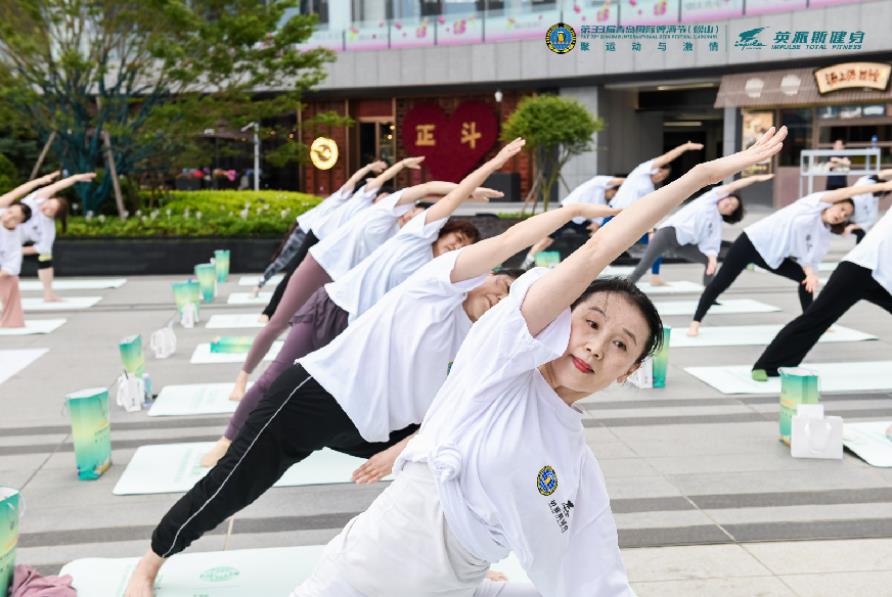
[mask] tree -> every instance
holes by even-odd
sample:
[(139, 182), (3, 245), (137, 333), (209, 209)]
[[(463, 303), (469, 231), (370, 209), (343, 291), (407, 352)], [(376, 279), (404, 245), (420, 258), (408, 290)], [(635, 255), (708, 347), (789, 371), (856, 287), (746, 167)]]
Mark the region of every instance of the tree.
[[(114, 164), (119, 175), (135, 175), (148, 168), (172, 168), (174, 158), (197, 150), (200, 134), (207, 129), (237, 131), (247, 123), (295, 113), (301, 93), (324, 79), (323, 64), (334, 59), (334, 53), (321, 49), (301, 51), (297, 46), (311, 36), (316, 16), (296, 14), (295, 0), (0, 0), (0, 114), (11, 113), (36, 131), (42, 144), (55, 131), (53, 150), (63, 168), (73, 172), (88, 171), (106, 163), (105, 132), (113, 144)], [(102, 176), (92, 185), (79, 185), (77, 191), (85, 211), (96, 210), (111, 193), (111, 176)], [(292, 159), (306, 151), (296, 139), (279, 147), (271, 158)], [(288, 138), (288, 130), (278, 138)]]
[(526, 203), (534, 196), (533, 211), (538, 198), (542, 198), (543, 208), (547, 210), (552, 191), (563, 167), (570, 158), (590, 149), (593, 135), (604, 128), (603, 120), (593, 117), (580, 102), (553, 95), (541, 95), (524, 98), (502, 127), (501, 138), (506, 141), (522, 136), (526, 141), (526, 148), (533, 153), (536, 174)]

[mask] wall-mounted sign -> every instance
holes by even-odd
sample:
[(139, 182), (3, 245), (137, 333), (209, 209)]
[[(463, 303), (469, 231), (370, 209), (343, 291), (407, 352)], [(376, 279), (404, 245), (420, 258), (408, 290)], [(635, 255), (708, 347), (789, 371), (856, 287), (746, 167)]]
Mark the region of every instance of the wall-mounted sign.
[(310, 149), (310, 157), (314, 166), (321, 170), (327, 170), (333, 167), (337, 161), (338, 157), (338, 147), (336, 142), (330, 138), (318, 137), (312, 143)]
[(816, 70), (814, 74), (819, 93), (822, 95), (843, 89), (856, 88), (866, 88), (885, 91), (888, 87), (892, 65), (881, 63), (853, 62), (851, 63), (844, 63)]

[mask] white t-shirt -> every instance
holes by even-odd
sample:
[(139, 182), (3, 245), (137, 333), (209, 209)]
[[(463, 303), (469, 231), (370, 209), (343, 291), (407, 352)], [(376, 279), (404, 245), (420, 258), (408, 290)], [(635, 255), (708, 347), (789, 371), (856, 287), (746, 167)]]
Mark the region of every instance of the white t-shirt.
[(483, 282), (486, 275), (453, 284), (449, 279), (460, 250), (449, 252), (433, 260), (384, 297), (328, 345), (300, 359), (299, 363), (331, 394), (356, 426), (362, 437), (370, 442), (386, 441), (391, 432), (420, 422), (448, 372), (449, 366), (471, 326), (471, 322), (462, 306), (468, 292)]
[(400, 191), (391, 194), (380, 201), (309, 249), (310, 253), (332, 280), (337, 280), (400, 230), (398, 219), (412, 208), (412, 204), (396, 205), (404, 191)]
[(345, 274), (335, 281), (325, 286), (326, 291), (333, 302), (349, 314), (350, 324), (379, 301), (386, 293), (400, 284), (424, 265), (433, 259), (432, 243), (436, 240), (447, 219), (445, 218), (425, 224), (426, 211), (416, 216), (402, 227), (397, 234), (378, 247)]
[(569, 308), (536, 337), (532, 337), (520, 309), (528, 288), (549, 270), (537, 267), (513, 282), (509, 296), (487, 312), (472, 328), (418, 433), (398, 459), (395, 470), (400, 470), (406, 462), (427, 462), (437, 481), (440, 499), (450, 529), (469, 552), (492, 563), (514, 552), (542, 597), (633, 596), (620, 555), (616, 529), (603, 476), (596, 459), (586, 443), (581, 410), (566, 404), (546, 382), (537, 367), (563, 355), (570, 339), (570, 313)]
[(33, 193), (22, 199), (22, 203), (28, 205), (32, 212), (30, 219), (26, 222), (19, 226), (21, 232), (22, 242), (32, 242), (39, 255), (51, 255), (56, 233), (55, 220), (46, 216), (40, 211), (40, 207), (45, 200), (38, 200), (34, 193)]
[[(605, 197), (605, 192), (611, 186), (609, 184), (613, 177), (600, 175), (592, 178), (577, 187), (561, 200), (561, 205), (565, 206), (578, 203), (585, 203), (597, 205), (607, 205), (607, 201)], [(581, 216), (573, 218), (573, 222), (577, 224), (583, 224), (587, 219)], [(604, 218), (595, 218), (593, 221), (602, 222)]]
[(623, 209), (628, 207), (646, 195), (654, 191), (655, 187), (650, 175), (656, 172), (653, 164), (654, 160), (649, 160), (637, 166), (626, 178), (610, 202), (610, 206), (616, 208)]
[(356, 214), (372, 205), (372, 203), (379, 189), (374, 189), (370, 191), (366, 191), (366, 184), (358, 190), (345, 202), (330, 211), (316, 221), (312, 223), (312, 230), (318, 239), (322, 239), (332, 234), (341, 227), (346, 225)]
[(718, 202), (729, 194), (714, 189), (705, 193), (683, 207), (664, 221), (657, 228), (674, 227), (677, 241), (681, 245), (695, 244), (703, 255), (717, 257), (720, 249), (722, 237), (722, 217), (717, 206)]
[[(872, 193), (865, 193), (851, 197), (855, 207), (853, 215), (850, 222), (859, 226), (866, 231), (870, 229), (879, 219), (879, 198)], [(857, 180), (853, 186), (859, 186), (876, 184), (870, 176), (863, 176)]]
[(819, 263), (829, 248), (831, 233), (829, 228), (821, 219), (822, 212), (833, 204), (820, 201), (825, 192), (817, 192), (804, 197), (745, 228), (745, 232), (760, 255), (771, 268), (778, 268), (785, 258), (792, 258), (802, 266), (811, 266), (816, 272)]
[(297, 222), (299, 226), (305, 233), (309, 233), (315, 224), (326, 217), (331, 212), (344, 204), (351, 196), (349, 189), (340, 189), (327, 197), (314, 207), (297, 217)]
[(874, 279), (892, 295), (892, 209), (890, 209), (865, 236), (861, 243), (858, 244), (842, 259), (872, 270)]
[[(20, 272), (22, 260), (22, 240), (20, 230), (21, 226), (17, 226), (15, 229), (11, 230), (0, 224), (0, 270), (16, 277)], [(0, 216), (5, 210), (5, 208), (0, 208)]]

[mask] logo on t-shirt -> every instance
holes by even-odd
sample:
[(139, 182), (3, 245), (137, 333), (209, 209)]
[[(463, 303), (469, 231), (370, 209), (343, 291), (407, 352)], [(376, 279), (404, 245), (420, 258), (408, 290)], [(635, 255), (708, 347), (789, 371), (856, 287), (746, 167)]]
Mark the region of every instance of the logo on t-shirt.
[(549, 508), (562, 534), (565, 533), (569, 530), (569, 509), (566, 504), (560, 504), (555, 500), (551, 500), (549, 503)]
[(555, 470), (549, 466), (545, 466), (538, 472), (537, 479), (537, 488), (540, 494), (544, 496), (550, 496), (557, 490), (558, 484), (557, 476)]

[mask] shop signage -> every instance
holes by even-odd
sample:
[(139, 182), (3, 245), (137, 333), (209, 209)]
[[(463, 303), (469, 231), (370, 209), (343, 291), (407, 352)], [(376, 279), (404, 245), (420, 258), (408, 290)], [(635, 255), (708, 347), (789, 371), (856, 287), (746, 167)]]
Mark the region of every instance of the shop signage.
[(425, 156), (424, 166), (428, 168), (432, 177), (439, 180), (457, 182), (472, 170), (497, 140), (498, 124), (495, 114), (487, 104), (477, 101), (468, 101), (460, 104), (449, 116), (435, 103), (418, 103), (403, 117), (401, 133), (407, 155)]
[(885, 91), (888, 87), (892, 65), (883, 63), (851, 62), (836, 65), (819, 69), (814, 72), (815, 80), (820, 94), (822, 95), (843, 89), (854, 88), (866, 88)]
[(337, 161), (338, 157), (338, 147), (336, 142), (330, 138), (318, 137), (312, 143), (310, 149), (310, 157), (312, 162), (315, 167), (321, 170), (327, 170), (333, 167)]

